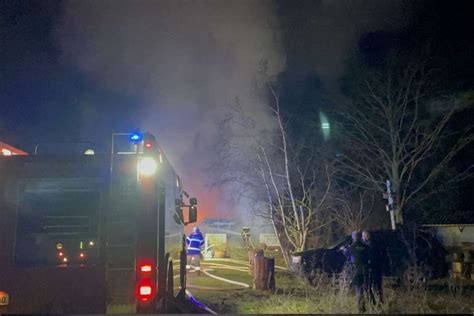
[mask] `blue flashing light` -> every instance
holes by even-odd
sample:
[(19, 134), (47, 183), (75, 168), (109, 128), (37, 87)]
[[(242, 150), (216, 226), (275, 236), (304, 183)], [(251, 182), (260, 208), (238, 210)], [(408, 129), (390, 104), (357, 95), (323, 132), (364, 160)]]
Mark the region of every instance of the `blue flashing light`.
[(130, 141), (137, 143), (138, 142), (142, 141), (143, 137), (143, 135), (137, 132), (135, 132), (130, 135)]

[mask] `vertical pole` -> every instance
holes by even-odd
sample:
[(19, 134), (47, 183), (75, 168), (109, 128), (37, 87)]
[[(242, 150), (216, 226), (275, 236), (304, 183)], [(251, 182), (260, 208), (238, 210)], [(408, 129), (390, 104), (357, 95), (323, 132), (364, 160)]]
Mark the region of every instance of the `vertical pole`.
[(116, 133), (112, 132), (111, 141), (111, 154), (110, 169), (110, 173), (112, 179), (113, 168), (113, 164), (114, 148), (114, 138), (115, 134)]
[(396, 231), (396, 225), (394, 211), (394, 207), (393, 198), (391, 190), (391, 184), (390, 180), (386, 180), (387, 196), (388, 202), (388, 206), (387, 204), (390, 214), (391, 226), (392, 230)]
[(139, 176), (140, 178), (139, 171), (139, 164), (140, 160), (139, 155), (139, 148), (138, 143), (133, 145), (136, 147), (135, 148), (136, 162), (136, 180), (137, 186), (139, 183)]
[(183, 233), (181, 242), (180, 261), (180, 283), (181, 289), (179, 294), (180, 298), (184, 299), (185, 298), (186, 284), (186, 259), (187, 261), (185, 246), (186, 246), (186, 242), (185, 241), (186, 237)]
[(391, 210), (390, 211), (391, 227), (394, 232), (396, 229), (395, 218), (394, 214), (394, 210), (393, 209)]
[(254, 261), (254, 288), (258, 290), (266, 290), (267, 288), (267, 281), (268, 275), (266, 270), (265, 269), (265, 258), (262, 253), (256, 253), (256, 254), (253, 259)]
[(156, 212), (157, 212), (157, 251), (158, 259), (157, 257), (158, 267), (158, 289), (157, 293), (158, 297), (158, 301), (165, 297), (166, 285), (166, 272), (167, 264), (165, 256), (165, 193), (165, 189), (164, 185), (161, 181), (157, 181), (157, 186), (158, 200)]
[(209, 254), (209, 250), (208, 245), (209, 247), (208, 237), (206, 233), (205, 238), (205, 246), (204, 259), (207, 259), (211, 257), (211, 256), (207, 254)]
[(107, 246), (109, 242), (109, 228), (110, 230), (109, 221), (110, 215), (112, 211), (113, 203), (113, 180), (114, 146), (114, 131), (112, 131), (111, 138), (110, 161), (109, 171), (108, 193), (108, 197), (106, 203), (106, 211), (102, 212), (102, 217), (104, 228), (104, 234), (99, 242), (100, 246), (101, 253), (103, 254), (103, 260), (105, 269), (104, 274), (105, 274), (106, 290), (105, 296), (106, 298), (106, 304), (108, 303), (109, 291), (109, 283), (110, 281), (109, 268), (108, 251)]

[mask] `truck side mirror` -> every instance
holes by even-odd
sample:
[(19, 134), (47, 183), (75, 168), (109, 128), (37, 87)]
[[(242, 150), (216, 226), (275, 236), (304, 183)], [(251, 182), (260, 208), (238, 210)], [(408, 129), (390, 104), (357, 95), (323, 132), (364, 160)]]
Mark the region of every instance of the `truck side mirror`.
[(197, 222), (197, 207), (195, 206), (190, 206), (189, 209), (189, 219), (188, 223), (193, 223)]

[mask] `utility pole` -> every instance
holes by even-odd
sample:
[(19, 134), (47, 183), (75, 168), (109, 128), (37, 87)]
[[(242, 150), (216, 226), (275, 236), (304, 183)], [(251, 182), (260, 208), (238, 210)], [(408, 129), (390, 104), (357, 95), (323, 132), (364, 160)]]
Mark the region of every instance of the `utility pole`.
[(390, 214), (391, 226), (392, 230), (396, 230), (395, 218), (394, 213), (394, 207), (395, 209), (394, 202), (391, 188), (391, 184), (390, 180), (386, 180), (386, 193), (383, 194), (383, 198), (388, 200), (388, 202), (386, 205), (386, 209)]

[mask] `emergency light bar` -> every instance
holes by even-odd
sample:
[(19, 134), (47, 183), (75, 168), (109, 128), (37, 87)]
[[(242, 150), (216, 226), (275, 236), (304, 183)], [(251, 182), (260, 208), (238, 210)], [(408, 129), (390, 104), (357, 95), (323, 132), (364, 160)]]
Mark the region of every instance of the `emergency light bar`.
[(130, 135), (130, 141), (134, 142), (135, 143), (141, 142), (143, 139), (143, 135), (138, 132), (135, 132)]

